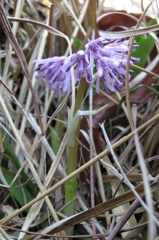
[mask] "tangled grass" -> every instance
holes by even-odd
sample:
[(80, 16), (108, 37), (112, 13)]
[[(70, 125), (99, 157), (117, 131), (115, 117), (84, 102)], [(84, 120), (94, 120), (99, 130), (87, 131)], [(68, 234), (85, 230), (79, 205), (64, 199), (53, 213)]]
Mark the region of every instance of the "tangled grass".
[[(2, 0), (0, 7), (0, 61), (0, 80), (1, 84), (0, 99), (0, 160), (0, 239), (108, 239), (146, 239), (151, 240), (158, 239), (159, 229), (159, 210), (158, 206), (159, 198), (159, 153), (158, 142), (159, 118), (158, 51), (159, 47), (158, 32), (157, 1), (152, 1), (143, 10), (141, 15), (130, 14), (123, 12), (113, 12), (103, 7), (104, 1), (88, 0), (83, 2), (76, 0), (24, 1)], [(127, 57), (125, 83), (120, 92), (109, 94), (104, 91), (101, 83), (98, 95), (95, 89), (95, 79), (90, 86), (83, 78), (80, 83), (75, 85), (73, 70), (71, 74), (71, 92), (62, 97), (54, 98), (54, 91), (50, 90), (43, 80), (36, 80), (33, 60), (72, 54), (83, 48), (92, 36), (99, 37), (99, 35), (113, 41), (120, 38), (129, 39), (129, 51)], [(129, 66), (134, 40), (140, 45), (133, 56), (141, 58), (138, 66)], [(152, 21), (146, 14), (151, 7), (156, 19)], [(129, 81), (129, 67), (135, 71)]]

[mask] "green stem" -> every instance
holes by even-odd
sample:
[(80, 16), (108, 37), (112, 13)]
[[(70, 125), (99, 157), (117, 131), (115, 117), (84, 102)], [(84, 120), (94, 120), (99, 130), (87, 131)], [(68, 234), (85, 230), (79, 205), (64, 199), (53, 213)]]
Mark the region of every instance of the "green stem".
[[(75, 137), (74, 135), (75, 140), (75, 144), (74, 147), (72, 147), (68, 146), (67, 151), (67, 175), (68, 175), (76, 170), (77, 162), (77, 157), (78, 143), (77, 139), (79, 138), (79, 133), (81, 120), (79, 123), (75, 132)], [(73, 199), (76, 197), (77, 184), (77, 180), (76, 177), (74, 177), (65, 184), (65, 205), (69, 203)], [(86, 83), (85, 79), (81, 79), (79, 85), (76, 98), (75, 107), (73, 115), (75, 115), (77, 111), (81, 108), (81, 106), (83, 99)], [(75, 212), (76, 205), (76, 201), (75, 200), (67, 206), (64, 210), (64, 214), (67, 216), (72, 216)], [(67, 234), (72, 235), (73, 233), (73, 227), (67, 230)]]
[[(57, 134), (60, 142), (61, 142), (63, 133), (63, 126), (64, 128), (62, 120), (63, 122), (64, 118), (65, 113), (63, 113), (63, 109), (66, 107), (63, 107), (60, 111), (57, 116), (57, 119), (61, 120), (56, 122), (56, 128), (55, 126), (56, 132)], [(63, 98), (61, 97), (59, 97), (58, 103), (58, 107), (60, 105), (63, 100)]]

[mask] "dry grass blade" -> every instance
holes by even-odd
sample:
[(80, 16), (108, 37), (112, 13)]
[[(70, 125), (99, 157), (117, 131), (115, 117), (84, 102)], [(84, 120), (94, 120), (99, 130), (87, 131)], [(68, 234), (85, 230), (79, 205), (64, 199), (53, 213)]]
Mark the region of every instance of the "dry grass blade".
[(53, 6), (54, 5), (61, 10), (62, 13), (66, 14), (66, 16), (72, 19), (71, 15), (67, 9), (58, 1), (56, 0), (53, 0), (49, 2), (52, 2)]
[[(26, 151), (23, 143), (11, 118), (5, 105), (3, 100), (1, 96), (0, 95), (0, 99), (1, 105), (6, 115), (12, 129), (16, 137), (18, 142), (21, 147), (21, 148), (25, 150), (24, 155), (25, 156), (30, 169), (36, 181), (38, 186), (42, 193), (43, 191), (44, 193), (44, 188), (35, 169), (33, 164), (28, 156), (29, 155)], [(54, 209), (48, 197), (45, 198), (49, 208), (51, 212), (53, 217), (58, 221), (58, 218)]]
[(130, 206), (125, 213), (120, 219), (112, 231), (109, 236), (109, 240), (113, 240), (115, 237), (125, 224), (133, 213), (134, 213), (138, 206), (140, 205), (138, 200), (135, 200)]
[[(85, 169), (89, 167), (97, 161), (104, 157), (105, 155), (109, 154), (110, 150), (111, 149), (106, 149), (88, 162), (86, 163), (81, 167), (63, 179), (49, 189), (45, 191), (39, 196), (34, 199), (9, 216), (2, 220), (1, 221), (2, 225), (3, 224), (7, 222), (11, 219), (13, 218), (35, 203), (40, 200), (59, 187), (75, 176), (81, 172)], [(159, 114), (156, 115), (156, 116), (152, 118), (148, 121), (135, 130), (135, 132), (131, 132), (131, 133), (124, 137), (114, 144), (112, 146), (113, 150), (114, 149), (118, 147), (132, 137), (136, 131), (140, 131), (155, 121), (159, 118)]]
[[(126, 210), (130, 208), (130, 204), (128, 201), (127, 203), (120, 206), (114, 209), (112, 209), (113, 214), (116, 216), (116, 221), (119, 222), (121, 218), (119, 213), (126, 212)], [(125, 223), (126, 227), (129, 228), (130, 228), (137, 225), (137, 223), (136, 219), (134, 215), (132, 215), (131, 218), (126, 220)], [(117, 188), (118, 190), (118, 183), (115, 183), (111, 182), (112, 189), (112, 193), (114, 194), (116, 190)], [(117, 196), (118, 196), (122, 195), (125, 191), (123, 186), (120, 186), (120, 187), (116, 195)], [(110, 159), (107, 156), (104, 158), (104, 162), (106, 162), (110, 164), (111, 165)], [(111, 172), (108, 167), (107, 169), (108, 175), (108, 177), (111, 173)], [(123, 238), (126, 237), (127, 233), (122, 233), (122, 236)]]
[[(141, 147), (137, 133), (135, 133), (135, 136), (134, 136), (136, 148), (137, 154), (138, 155), (139, 163), (143, 179), (145, 195), (146, 202), (148, 207), (150, 210), (150, 212), (148, 214), (149, 223), (148, 224), (148, 236), (149, 240), (153, 240), (156, 236), (157, 235), (157, 231), (155, 223), (153, 218), (154, 214), (154, 206), (153, 201), (151, 197), (151, 192), (150, 183), (147, 174), (148, 174), (148, 170), (146, 166), (146, 165), (141, 149)], [(135, 126), (136, 124), (137, 114), (137, 110), (135, 106), (133, 108), (133, 115)]]
[[(137, 181), (142, 181), (142, 174), (138, 173), (134, 173), (136, 174), (130, 174), (127, 176), (129, 180), (129, 181), (133, 182), (134, 180), (134, 182)], [(103, 181), (110, 182), (119, 182), (119, 180), (117, 176), (113, 175), (103, 175)]]
[(159, 24), (157, 24), (152, 26), (146, 27), (141, 27), (138, 29), (129, 30), (117, 32), (114, 31), (114, 32), (105, 31), (99, 30), (99, 35), (105, 38), (110, 39), (118, 39), (130, 37), (141, 35), (145, 34), (150, 32), (157, 31), (159, 30)]
[[(0, 102), (0, 192), (1, 201), (0, 210), (0, 239), (24, 239), (28, 240), (49, 239), (98, 239), (111, 240), (120, 238), (129, 239), (137, 239), (142, 238), (154, 240), (157, 234), (155, 230), (159, 227), (158, 216), (159, 188), (159, 143), (159, 85), (158, 81), (159, 75), (159, 20), (157, 14), (159, 3), (153, 0), (130, 0), (125, 3), (132, 2), (131, 9), (120, 11), (124, 1), (84, 0), (57, 0), (15, 1), (2, 0), (0, 6), (0, 30), (1, 34), (0, 45), (0, 83), (1, 87)], [(115, 1), (114, 11), (108, 7)], [(134, 7), (140, 9), (140, 14), (134, 12)], [(75, 114), (78, 110), (87, 116)], [(156, 19), (151, 19), (150, 12), (154, 15)], [(101, 34), (105, 39), (98, 38)], [(77, 128), (78, 121), (81, 125)], [(104, 87), (111, 91), (105, 91)]]
[[(41, 208), (44, 201), (44, 198), (43, 200), (39, 202), (32, 206), (27, 216), (22, 229), (25, 230), (27, 230), (32, 221), (35, 219)], [(41, 132), (40, 129), (36, 123), (34, 119), (31, 114), (27, 114), (23, 109), (20, 104), (13, 95), (13, 98), (16, 103), (22, 110), (24, 114), (37, 134), (40, 135)], [(40, 138), (41, 141), (44, 145), (47, 150), (48, 153), (52, 159), (53, 160), (55, 156), (52, 150), (47, 142), (47, 141), (44, 136)], [(57, 166), (56, 160), (54, 163), (56, 163), (56, 167), (55, 168), (55, 164), (53, 164), (53, 168), (49, 169), (52, 170), (48, 175), (49, 179), (51, 176), (53, 179), (53, 171), (55, 171), (58, 165)], [(21, 239), (23, 238), (25, 233), (21, 232), (19, 236), (19, 239)], [(53, 214), (57, 222), (58, 220), (57, 216), (56, 218), (56, 213), (55, 215)], [(33, 154), (32, 150), (31, 152), (31, 156)], [(33, 145), (33, 149), (35, 150)], [(47, 188), (48, 186), (49, 184), (47, 184)], [(35, 173), (34, 177), (36, 175)], [(49, 206), (49, 201), (48, 204)], [(50, 183), (50, 181), (48, 182)], [(39, 144), (39, 141), (38, 142)], [(61, 145), (62, 147), (62, 144)], [(59, 162), (58, 163), (59, 165)], [(60, 166), (59, 167), (60, 169)]]
[[(133, 45), (135, 40), (135, 36), (133, 36), (130, 41), (130, 46), (128, 54), (127, 62), (126, 67), (126, 76), (125, 80), (126, 92), (126, 100), (128, 113), (129, 121), (131, 129), (132, 130), (134, 130), (134, 126), (132, 114), (131, 109), (130, 96), (129, 81), (129, 77), (130, 61), (132, 53)], [(138, 29), (148, 9), (151, 5), (153, 1), (151, 1), (147, 7), (141, 15), (136, 25), (135, 29)]]
[[(55, 224), (50, 227), (50, 229), (52, 233), (56, 233), (74, 225), (82, 222), (99, 214), (103, 213), (130, 201), (134, 200), (135, 198), (134, 193), (133, 195), (132, 191), (129, 191), (117, 197), (99, 205), (84, 212), (82, 212), (72, 217), (62, 220)], [(145, 195), (144, 194), (144, 190), (143, 183), (135, 188), (136, 192), (141, 196)], [(157, 182), (155, 182), (151, 184), (151, 188), (152, 192), (153, 192), (159, 189), (159, 183)]]
[(19, 18), (11, 17), (7, 17), (8, 19), (9, 20), (17, 22), (21, 22), (28, 23), (34, 25), (36, 25), (43, 28), (49, 32), (57, 36), (59, 36), (65, 38), (68, 43), (69, 43), (68, 38), (66, 35), (54, 28), (45, 24), (34, 20), (28, 19)]
[[(144, 202), (137, 192), (136, 192), (134, 187), (129, 181), (120, 164), (116, 156), (112, 146), (110, 142), (106, 132), (104, 128), (104, 125), (102, 124), (100, 124), (102, 130), (104, 135), (105, 141), (106, 141), (109, 148), (112, 156), (115, 162), (115, 163), (117, 166), (123, 177), (123, 178), (128, 186), (129, 186), (131, 190), (134, 194), (136, 197), (140, 202), (147, 212), (149, 214), (150, 214), (150, 210), (149, 208)], [(153, 216), (153, 221), (154, 219), (155, 223), (159, 225), (159, 223), (155, 216)], [(136, 132), (135, 133), (136, 135)]]
[(91, 0), (91, 4), (87, 10), (88, 18), (88, 26), (94, 27), (93, 28), (96, 32), (98, 31), (98, 27), (96, 21), (96, 14), (97, 0)]
[(0, 4), (0, 19), (5, 32), (14, 50), (15, 51), (20, 62), (23, 70), (28, 82), (29, 87), (32, 93), (32, 95), (35, 105), (38, 117), (38, 119), (40, 126), (42, 132), (43, 132), (43, 128), (41, 120), (39, 108), (37, 103), (35, 95), (31, 82), (30, 76), (28, 70), (26, 61), (23, 53), (20, 46), (17, 41), (13, 33), (8, 20), (6, 16), (5, 12), (1, 3)]
[(8, 240), (12, 240), (11, 239), (8, 235), (3, 229), (0, 225), (0, 233), (3, 235), (4, 239)]

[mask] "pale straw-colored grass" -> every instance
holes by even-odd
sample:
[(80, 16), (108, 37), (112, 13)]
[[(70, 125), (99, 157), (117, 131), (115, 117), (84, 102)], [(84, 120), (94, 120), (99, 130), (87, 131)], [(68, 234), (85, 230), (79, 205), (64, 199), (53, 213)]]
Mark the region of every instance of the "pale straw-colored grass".
[[(159, 77), (156, 68), (158, 64), (158, 49), (159, 41), (157, 33), (159, 29), (158, 18), (156, 25), (146, 27), (144, 20), (147, 12), (157, 16), (157, 1), (150, 1), (142, 10), (141, 18), (136, 17), (129, 13), (119, 12), (120, 16), (126, 16), (136, 22), (136, 26), (130, 29), (122, 26), (124, 30), (120, 32), (104, 31), (99, 29), (98, 34), (108, 39), (125, 38), (130, 37), (130, 50), (128, 54), (126, 82), (120, 93), (109, 95), (102, 90), (97, 98), (99, 102), (99, 106), (95, 110), (101, 107), (99, 96), (105, 97), (102, 103), (104, 114), (96, 112), (99, 117), (99, 124), (109, 113), (109, 105), (117, 106), (124, 95), (126, 95), (126, 101), (121, 104), (122, 111), (98, 125), (98, 135), (93, 135), (94, 128), (93, 123), (94, 116), (87, 116), (87, 127), (80, 130), (78, 165), (76, 170), (67, 176), (66, 172), (67, 166), (67, 156), (66, 152), (68, 140), (67, 131), (69, 127), (67, 110), (67, 106), (74, 112), (76, 97), (76, 86), (74, 80), (74, 73), (72, 69), (72, 92), (59, 101), (53, 97), (53, 92), (46, 86), (44, 81), (36, 80), (33, 60), (59, 55), (68, 55), (78, 50), (72, 37), (79, 39), (84, 44), (92, 38), (90, 24), (96, 29), (96, 23), (108, 16), (113, 17), (113, 12), (107, 7), (107, 1), (100, 1), (96, 7), (94, 0), (78, 1), (79, 0), (61, 1), (54, 0), (46, 1), (12, 1), (3, 0), (1, 6), (5, 11), (5, 16), (10, 22), (13, 34), (12, 38), (5, 34), (1, 23), (0, 58), (1, 82), (0, 107), (1, 112), (0, 119), (0, 144), (1, 154), (0, 177), (0, 239), (67, 239), (71, 238), (96, 239), (136, 239), (136, 238), (154, 240), (157, 236), (157, 228), (159, 228), (158, 214), (159, 188), (159, 166), (157, 162), (159, 153), (158, 144), (159, 139), (158, 134), (159, 104), (158, 95), (151, 95), (144, 101), (132, 106), (130, 91), (136, 86), (143, 83), (146, 78), (150, 76), (155, 79)], [(134, 41), (136, 36), (150, 33), (155, 43), (154, 50), (156, 56), (150, 57), (144, 69), (129, 82), (128, 80), (129, 62)], [(65, 193), (64, 188), (65, 183), (76, 176), (78, 181), (76, 203), (76, 211), (74, 215), (68, 217), (63, 214)], [(52, 136), (49, 127), (57, 130), (58, 123), (62, 130), (59, 148), (55, 150), (51, 143)], [(86, 110), (94, 110), (94, 104), (93, 85), (87, 88), (86, 94), (89, 98), (89, 103), (84, 106)], [(75, 224), (73, 236), (67, 236), (65, 230)], [(17, 201), (16, 189), (21, 189), (22, 194), (18, 196), (24, 200), (24, 205)], [(30, 190), (27, 184), (30, 180), (35, 188), (35, 195), (34, 189)], [(16, 155), (21, 166), (15, 167)], [(24, 180), (23, 169), (28, 178)], [(27, 194), (32, 197), (27, 203)], [(101, 14), (102, 9), (110, 11)], [(5, 168), (8, 174), (8, 179), (3, 169)], [(10, 174), (14, 175), (9, 183)], [(88, 98), (84, 97), (85, 103), (88, 102)], [(23, 57), (23, 51), (26, 61), (26, 66)], [(141, 5), (142, 1), (134, 4)], [(12, 154), (10, 154), (7, 147), (9, 147)], [(21, 51), (17, 50), (19, 45)], [(25, 192), (26, 187), (29, 193)]]

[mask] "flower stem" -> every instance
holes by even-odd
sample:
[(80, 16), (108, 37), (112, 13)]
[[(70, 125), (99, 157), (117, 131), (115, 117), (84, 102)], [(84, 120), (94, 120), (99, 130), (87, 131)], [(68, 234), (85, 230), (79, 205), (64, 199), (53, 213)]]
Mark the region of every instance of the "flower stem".
[[(75, 212), (76, 205), (76, 201), (75, 200), (72, 202), (70, 201), (76, 197), (77, 184), (77, 180), (76, 177), (74, 177), (65, 184), (65, 205), (71, 202), (69, 205), (65, 208), (64, 213), (66, 216), (72, 216)], [(67, 151), (67, 175), (68, 175), (76, 170), (77, 162), (77, 157), (78, 143), (77, 139), (79, 138), (79, 133), (81, 120), (79, 123), (76, 129), (74, 139), (75, 137), (75, 143), (74, 147), (72, 147), (68, 146)], [(86, 83), (85, 79), (81, 79), (79, 85), (77, 93), (74, 111), (73, 115), (77, 114), (76, 113), (81, 107), (82, 102), (84, 94)], [(73, 234), (73, 227), (67, 230), (67, 234)]]
[[(64, 124), (63, 124), (65, 113), (63, 112), (64, 106), (58, 114), (57, 117), (58, 120), (61, 120), (59, 121), (57, 121), (56, 126), (56, 132), (58, 136), (59, 140), (59, 142), (61, 142), (63, 133)], [(58, 100), (58, 107), (60, 105), (63, 100), (63, 97), (60, 97)]]

